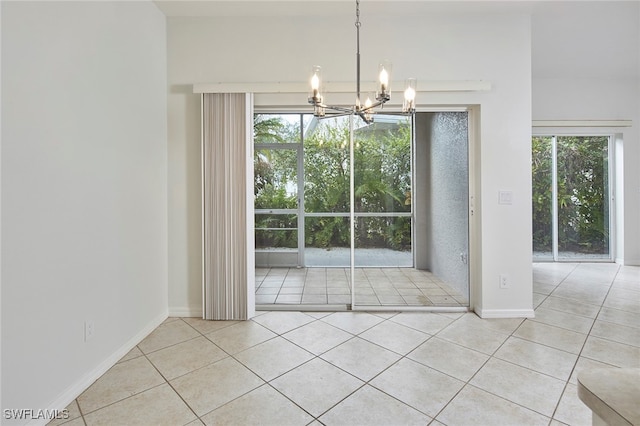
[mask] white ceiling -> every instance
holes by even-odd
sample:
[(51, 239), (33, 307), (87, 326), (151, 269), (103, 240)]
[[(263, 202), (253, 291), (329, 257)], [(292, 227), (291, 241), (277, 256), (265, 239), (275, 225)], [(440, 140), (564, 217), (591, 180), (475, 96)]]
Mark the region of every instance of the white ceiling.
[[(398, 16), (408, 13), (413, 15), (456, 14), (477, 14), (480, 20), (483, 14), (506, 13), (526, 13), (532, 15), (532, 71), (534, 78), (552, 77), (585, 78), (638, 78), (640, 71), (640, 0), (626, 1), (535, 1), (503, 0), (499, 1), (463, 0), (434, 1), (428, 0), (362, 0), (361, 7), (368, 14), (380, 14)], [(169, 17), (282, 16), (328, 16), (354, 13), (355, 2), (351, 0), (195, 0), (154, 0), (158, 7)]]
[[(203, 0), (153, 0), (167, 16), (310, 16), (326, 16), (355, 12), (355, 0)], [(362, 0), (361, 9), (368, 14), (382, 14), (401, 15), (409, 12), (413, 14), (427, 13), (484, 12), (488, 10), (500, 10), (509, 9), (528, 10), (531, 6), (531, 1), (506, 1), (488, 2), (484, 0), (451, 0), (443, 1), (421, 0)]]

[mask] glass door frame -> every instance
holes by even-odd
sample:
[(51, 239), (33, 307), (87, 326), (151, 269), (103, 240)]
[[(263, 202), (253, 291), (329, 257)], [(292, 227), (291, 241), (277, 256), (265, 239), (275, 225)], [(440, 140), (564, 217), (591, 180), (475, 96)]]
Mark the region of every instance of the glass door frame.
[(609, 253), (607, 258), (586, 258), (582, 261), (607, 263), (615, 261), (616, 236), (615, 219), (616, 215), (615, 176), (615, 135), (609, 132), (604, 133), (590, 132), (586, 133), (582, 132), (545, 132), (532, 132), (532, 138), (539, 137), (546, 137), (551, 138), (552, 174), (552, 258), (533, 257), (533, 261), (538, 262), (575, 262), (580, 260), (559, 256), (559, 231), (558, 216), (559, 212), (558, 199), (558, 174), (557, 137), (607, 137), (608, 141), (607, 152), (608, 152), (607, 165), (608, 194), (607, 194), (609, 214), (608, 222), (609, 230)]
[[(345, 309), (349, 311), (387, 311), (391, 309), (400, 311), (447, 312), (466, 312), (473, 309), (475, 294), (475, 289), (479, 275), (476, 254), (479, 249), (478, 242), (478, 226), (475, 211), (477, 184), (476, 175), (478, 171), (475, 163), (477, 144), (480, 136), (478, 124), (479, 106), (475, 105), (467, 106), (449, 106), (427, 107), (421, 108), (420, 112), (468, 112), (468, 143), (469, 187), (468, 201), (469, 229), (469, 251), (467, 260), (469, 271), (469, 305), (464, 307), (446, 306), (391, 305), (378, 306), (372, 305), (358, 305), (355, 300), (355, 220), (359, 215), (355, 211), (354, 189), (355, 181), (354, 137), (353, 116), (351, 122), (349, 143), (350, 155), (350, 238), (350, 274), (351, 304), (340, 309), (340, 305), (298, 304), (300, 305), (278, 304), (269, 305), (269, 310), (290, 310), (294, 305), (296, 310), (326, 310), (337, 311)], [(304, 250), (299, 250), (305, 246), (305, 217), (316, 215), (305, 213), (304, 200), (304, 183), (302, 179), (298, 179), (298, 215), (299, 265), (304, 266)], [(298, 109), (255, 107), (254, 114), (300, 114), (301, 118), (306, 114)], [(415, 183), (415, 166), (414, 162), (415, 138), (415, 117), (411, 117), (411, 168), (412, 190)], [(254, 149), (274, 148), (279, 149), (293, 149), (293, 144), (254, 144)], [(411, 233), (412, 259), (415, 248), (415, 212), (412, 207), (411, 214)], [(301, 126), (301, 143), (297, 147), (299, 156), (304, 157), (304, 126)], [(298, 176), (304, 176), (303, 159), (298, 160)], [(385, 114), (394, 115), (397, 111), (390, 109)]]

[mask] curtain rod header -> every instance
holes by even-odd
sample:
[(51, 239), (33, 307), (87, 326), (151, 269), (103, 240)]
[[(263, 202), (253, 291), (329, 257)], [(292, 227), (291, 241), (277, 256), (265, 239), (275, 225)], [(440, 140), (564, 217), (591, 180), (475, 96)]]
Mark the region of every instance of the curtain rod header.
[[(309, 91), (309, 83), (287, 83), (277, 82), (275, 83), (198, 83), (193, 85), (193, 93), (241, 93), (274, 94), (298, 93), (305, 94)], [(486, 81), (479, 80), (475, 81), (470, 80), (468, 81), (433, 81), (419, 82), (417, 92), (482, 92), (491, 90), (491, 83)], [(354, 92), (354, 83), (346, 82), (324, 82), (325, 93), (350, 93)], [(391, 87), (404, 87), (403, 82), (393, 82)]]

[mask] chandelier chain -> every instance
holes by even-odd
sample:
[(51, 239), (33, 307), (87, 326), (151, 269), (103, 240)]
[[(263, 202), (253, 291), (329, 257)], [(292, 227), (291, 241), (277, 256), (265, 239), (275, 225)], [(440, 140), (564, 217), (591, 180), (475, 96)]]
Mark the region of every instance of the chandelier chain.
[(360, 107), (361, 83), (360, 82), (360, 29), (361, 25), (360, 20), (360, 11), (359, 7), (360, 3), (360, 0), (356, 0), (356, 20), (355, 24), (356, 28), (356, 108), (359, 109)]

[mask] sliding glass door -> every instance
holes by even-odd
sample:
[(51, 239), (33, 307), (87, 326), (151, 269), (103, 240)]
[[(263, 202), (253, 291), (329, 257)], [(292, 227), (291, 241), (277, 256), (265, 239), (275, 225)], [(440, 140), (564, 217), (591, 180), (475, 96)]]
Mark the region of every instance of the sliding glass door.
[(556, 261), (609, 260), (613, 258), (611, 239), (612, 234), (611, 193), (611, 163), (610, 136), (535, 136), (532, 141), (533, 222), (533, 245), (534, 259)]
[(396, 114), (376, 114), (374, 122), (367, 124), (358, 117), (349, 115), (319, 119), (310, 114), (256, 114), (254, 125), (254, 156), (256, 269), (256, 304), (261, 305), (284, 304), (308, 305), (339, 305), (343, 308), (387, 308), (397, 306), (468, 307), (469, 293), (468, 112), (419, 113), (412, 117)]

